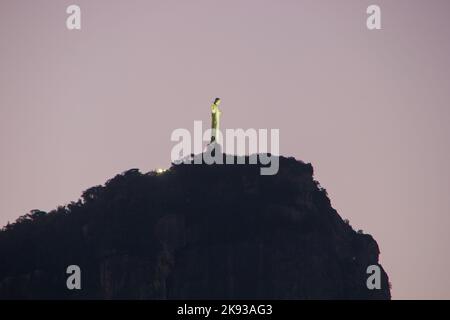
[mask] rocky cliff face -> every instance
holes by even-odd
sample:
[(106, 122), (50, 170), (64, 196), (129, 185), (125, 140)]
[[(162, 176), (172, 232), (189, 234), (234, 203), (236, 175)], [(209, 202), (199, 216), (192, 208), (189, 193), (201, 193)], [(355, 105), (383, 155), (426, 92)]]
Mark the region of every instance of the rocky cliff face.
[[(370, 235), (355, 232), (331, 206), (325, 190), (314, 180), (312, 166), (291, 158), (280, 157), (279, 174), (272, 176), (260, 176), (259, 165), (179, 165), (162, 174), (153, 173), (141, 174), (137, 169), (130, 170), (110, 180), (103, 186), (94, 187), (84, 192), (81, 199), (51, 212), (34, 211), (0, 231), (0, 254), (3, 261), (0, 267), (0, 298), (61, 298), (66, 299), (89, 298), (112, 299), (123, 298), (140, 299), (212, 298), (338, 299), (390, 299), (388, 276), (381, 267), (381, 289), (368, 290), (366, 283), (368, 276), (366, 270), (369, 265), (378, 265), (379, 247)], [(82, 290), (68, 290), (66, 286), (66, 269), (68, 265), (78, 265), (81, 269)]]

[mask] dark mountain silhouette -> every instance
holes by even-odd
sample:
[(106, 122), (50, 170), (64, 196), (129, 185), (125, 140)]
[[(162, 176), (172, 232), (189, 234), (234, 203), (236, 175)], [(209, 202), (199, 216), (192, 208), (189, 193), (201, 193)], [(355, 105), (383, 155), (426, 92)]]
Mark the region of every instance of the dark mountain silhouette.
[[(313, 178), (313, 166), (290, 158), (280, 157), (280, 170), (275, 176), (261, 176), (259, 165), (174, 165), (166, 173), (151, 172), (143, 175), (135, 168), (116, 176), (103, 186), (92, 187), (84, 192), (81, 199), (47, 213), (35, 210), (3, 228), (0, 234), (0, 298), (5, 299), (77, 299), (84, 298), (115, 299), (237, 298), (324, 299), (390, 299), (390, 290), (387, 275), (381, 267), (381, 289), (369, 290), (365, 284), (369, 276), (366, 272), (368, 265), (378, 265), (379, 248), (372, 236), (355, 231), (331, 206), (326, 192)], [(66, 268), (70, 265), (80, 265), (82, 290), (68, 290), (66, 286)]]

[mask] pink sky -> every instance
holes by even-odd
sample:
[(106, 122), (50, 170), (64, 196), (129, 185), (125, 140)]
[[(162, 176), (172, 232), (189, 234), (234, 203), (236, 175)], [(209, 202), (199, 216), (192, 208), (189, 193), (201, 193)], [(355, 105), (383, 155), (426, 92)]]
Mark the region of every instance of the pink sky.
[[(381, 248), (381, 262), (391, 277), (393, 298), (450, 298), (450, 196), (450, 105), (450, 30), (450, 1), (379, 1), (351, 0), (342, 1), (190, 0), (114, 1), (110, 0), (44, 1), (2, 0), (0, 4), (0, 226), (35, 208), (49, 210), (77, 199), (82, 191), (130, 168), (140, 168), (143, 172), (170, 165), (171, 132), (178, 127), (192, 130), (194, 119), (209, 122), (209, 104), (217, 95), (222, 98), (222, 128), (280, 128), (280, 153), (313, 163), (316, 178), (328, 191), (333, 205), (343, 218), (348, 218), (355, 229), (362, 229), (374, 236)], [(365, 25), (366, 7), (374, 2), (382, 8), (382, 31), (368, 31)], [(68, 31), (65, 26), (66, 6), (75, 3), (82, 9), (82, 31)]]

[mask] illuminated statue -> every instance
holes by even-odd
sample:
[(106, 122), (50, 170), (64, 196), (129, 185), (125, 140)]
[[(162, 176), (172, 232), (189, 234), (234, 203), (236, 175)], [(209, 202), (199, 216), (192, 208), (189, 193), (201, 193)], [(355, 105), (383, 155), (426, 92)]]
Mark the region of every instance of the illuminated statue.
[(212, 119), (211, 130), (212, 128), (211, 135), (211, 142), (209, 143), (214, 143), (220, 133), (219, 129), (221, 112), (218, 106), (219, 106), (220, 102), (221, 102), (220, 98), (216, 98), (214, 102), (211, 106), (211, 113)]

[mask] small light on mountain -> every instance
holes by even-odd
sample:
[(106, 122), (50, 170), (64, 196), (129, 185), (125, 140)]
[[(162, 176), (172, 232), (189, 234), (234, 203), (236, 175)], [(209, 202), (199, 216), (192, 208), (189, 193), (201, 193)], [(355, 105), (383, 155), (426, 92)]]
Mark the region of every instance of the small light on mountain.
[(158, 168), (156, 171), (157, 174), (161, 174), (167, 171), (167, 169)]

